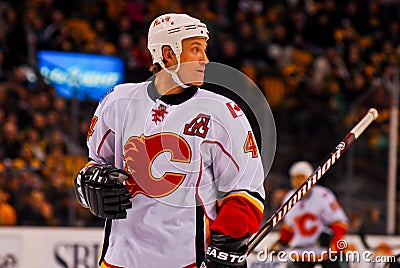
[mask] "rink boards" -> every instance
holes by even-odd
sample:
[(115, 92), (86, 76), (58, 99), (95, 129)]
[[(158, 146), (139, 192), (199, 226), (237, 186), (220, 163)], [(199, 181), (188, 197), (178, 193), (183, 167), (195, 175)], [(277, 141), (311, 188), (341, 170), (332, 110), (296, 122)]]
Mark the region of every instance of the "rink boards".
[[(103, 237), (103, 230), (100, 228), (62, 228), (0, 227), (0, 267), (6, 267), (5, 262), (16, 262), (15, 266), (8, 266), (16, 268), (34, 267), (69, 268), (96, 268), (98, 255), (101, 248)], [(364, 247), (358, 235), (348, 235), (343, 241), (349, 251), (360, 256), (360, 261), (352, 262), (350, 268), (374, 268), (383, 267), (382, 257), (378, 262), (374, 261), (378, 255), (396, 254), (400, 253), (400, 236), (367, 236), (366, 241), (370, 248), (369, 251)], [(248, 258), (248, 268), (283, 268), (288, 266), (285, 261), (279, 261), (276, 257), (272, 258), (267, 258), (263, 252), (268, 252), (272, 243), (276, 241), (277, 233), (270, 233)], [(363, 261), (363, 255), (368, 257), (371, 262), (367, 262)], [(284, 256), (284, 252), (280, 255)]]

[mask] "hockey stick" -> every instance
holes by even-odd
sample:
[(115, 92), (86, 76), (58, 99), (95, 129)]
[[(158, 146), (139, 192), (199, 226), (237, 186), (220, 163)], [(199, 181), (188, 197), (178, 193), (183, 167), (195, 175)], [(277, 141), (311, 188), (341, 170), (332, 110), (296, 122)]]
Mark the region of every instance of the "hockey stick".
[(309, 191), (340, 157), (353, 143), (374, 120), (378, 117), (378, 113), (376, 109), (370, 108), (367, 114), (361, 119), (357, 125), (353, 127), (349, 133), (344, 138), (307, 179), (292, 195), (267, 221), (255, 235), (249, 240), (247, 254), (250, 254), (255, 248), (272, 230), (304, 195)]

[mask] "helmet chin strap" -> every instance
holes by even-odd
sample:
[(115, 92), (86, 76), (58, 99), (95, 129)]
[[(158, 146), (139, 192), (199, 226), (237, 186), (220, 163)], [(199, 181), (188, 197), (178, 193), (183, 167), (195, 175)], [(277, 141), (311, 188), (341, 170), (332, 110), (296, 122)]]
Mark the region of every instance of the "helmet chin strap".
[(174, 82), (180, 86), (180, 87), (185, 88), (189, 88), (190, 86), (183, 83), (180, 79), (178, 75), (178, 71), (179, 71), (181, 65), (180, 62), (180, 56), (176, 56), (178, 64), (176, 69), (172, 71), (165, 67), (164, 63), (161, 60), (160, 64), (163, 69), (168, 73), (170, 74)]

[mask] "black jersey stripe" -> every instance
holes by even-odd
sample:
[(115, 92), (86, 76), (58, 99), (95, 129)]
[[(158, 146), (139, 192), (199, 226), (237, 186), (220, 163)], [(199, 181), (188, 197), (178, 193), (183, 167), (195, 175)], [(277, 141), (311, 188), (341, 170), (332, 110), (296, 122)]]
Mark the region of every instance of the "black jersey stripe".
[(262, 203), (263, 205), (265, 201), (262, 197), (258, 192), (254, 192), (249, 190), (245, 190), (243, 189), (241, 190), (235, 190), (228, 192), (224, 193), (220, 198), (221, 199), (223, 199), (232, 194), (235, 193), (245, 192), (255, 199), (256, 199)]

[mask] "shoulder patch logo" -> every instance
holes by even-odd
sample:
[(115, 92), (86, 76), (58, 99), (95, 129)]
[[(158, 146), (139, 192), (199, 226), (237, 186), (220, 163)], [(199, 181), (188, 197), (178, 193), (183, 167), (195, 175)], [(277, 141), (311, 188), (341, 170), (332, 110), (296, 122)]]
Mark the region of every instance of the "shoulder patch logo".
[(205, 138), (209, 129), (209, 124), (210, 116), (202, 114), (198, 114), (190, 123), (186, 123), (183, 134), (194, 136), (198, 136), (202, 138)]
[(226, 105), (233, 117), (234, 118), (236, 118), (240, 116), (244, 115), (244, 113), (241, 109), (235, 102), (231, 101), (231, 102), (226, 103)]

